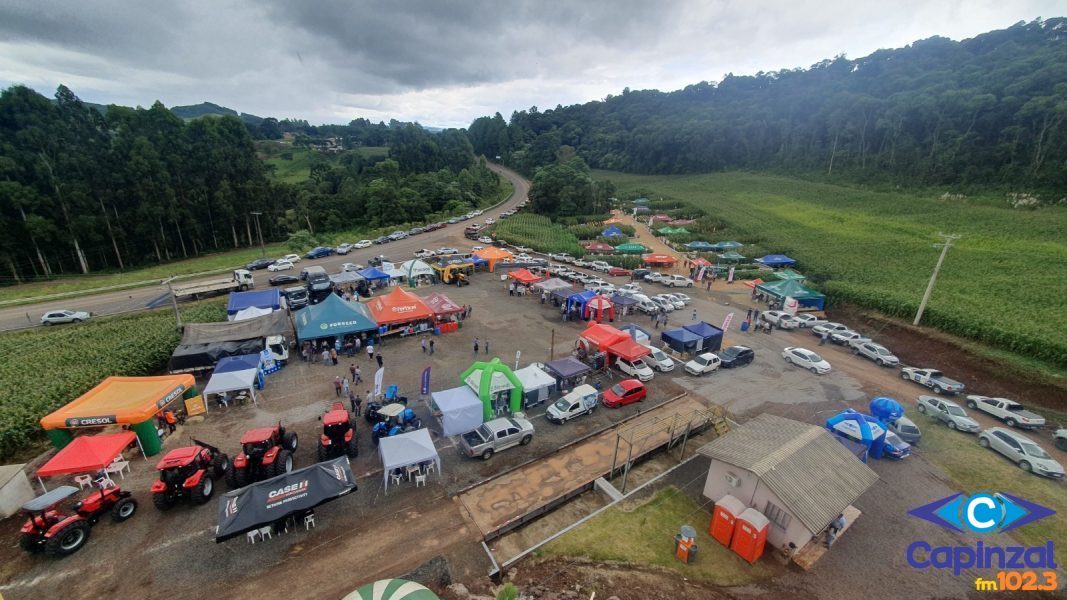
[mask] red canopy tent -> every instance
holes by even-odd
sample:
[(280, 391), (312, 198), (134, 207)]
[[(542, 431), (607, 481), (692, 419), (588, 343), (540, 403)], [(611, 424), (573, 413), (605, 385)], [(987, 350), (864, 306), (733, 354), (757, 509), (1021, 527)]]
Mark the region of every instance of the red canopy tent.
[(454, 302), (444, 294), (439, 292), (435, 292), (425, 297), (424, 302), (439, 318), (463, 312), (464, 308)]
[(593, 253), (613, 253), (615, 250), (615, 248), (608, 244), (603, 242), (591, 242), (584, 246), (587, 251)]
[(397, 286), (390, 293), (380, 296), (371, 299), (367, 304), (376, 323), (384, 325), (413, 322), (434, 317), (434, 311), (427, 306), (420, 297)]
[(623, 339), (628, 339), (628, 335), (609, 325), (605, 325), (598, 323), (593, 323), (584, 331), (579, 335), (579, 343), (585, 342), (587, 346), (592, 346), (591, 350), (602, 350), (606, 351), (611, 345)]
[(77, 436), (37, 471), (38, 479), (44, 489), (42, 478), (66, 474), (93, 473), (110, 465), (123, 450), (138, 438), (131, 430), (117, 433)]
[(643, 256), (643, 260), (646, 265), (659, 265), (672, 266), (677, 262), (677, 258), (670, 255), (662, 254), (649, 254)]
[(621, 358), (632, 361), (650, 354), (651, 350), (647, 347), (637, 342), (629, 337), (627, 337), (609, 346), (606, 350), (608, 354)]
[(744, 285), (754, 289), (758, 285), (764, 282), (761, 278), (756, 278), (758, 279), (744, 281)]
[(598, 324), (603, 320), (606, 312), (610, 321), (614, 321), (615, 316), (614, 305), (612, 301), (606, 296), (602, 295), (597, 295), (587, 301), (584, 311), (583, 318), (588, 319), (592, 317)]
[(695, 267), (707, 266), (711, 266), (711, 263), (706, 259), (702, 257), (697, 258), (692, 260), (691, 259), (690, 264)]
[(520, 283), (528, 285), (541, 281), (542, 277), (533, 274), (528, 269), (522, 268), (508, 273), (508, 277), (514, 279)]

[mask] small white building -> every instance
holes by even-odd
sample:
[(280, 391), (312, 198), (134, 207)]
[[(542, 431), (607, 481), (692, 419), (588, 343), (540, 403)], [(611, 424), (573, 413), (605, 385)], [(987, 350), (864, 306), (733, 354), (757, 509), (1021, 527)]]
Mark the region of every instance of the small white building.
[(765, 515), (771, 523), (767, 536), (768, 546), (782, 549), (792, 542), (798, 550), (819, 534), (877, 480), (878, 476), (824, 429), (817, 426), (767, 414), (762, 414), (702, 447), (697, 452), (712, 459), (703, 494), (715, 502), (728, 494)]
[(0, 520), (15, 514), (20, 510), (21, 506), (36, 496), (24, 472), (25, 464), (15, 464), (11, 465), (0, 465)]

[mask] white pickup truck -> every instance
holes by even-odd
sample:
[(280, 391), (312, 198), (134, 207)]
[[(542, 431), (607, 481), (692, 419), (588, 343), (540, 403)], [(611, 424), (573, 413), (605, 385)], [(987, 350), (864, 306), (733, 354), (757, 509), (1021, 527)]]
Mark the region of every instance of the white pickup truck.
[(1005, 398), (999, 398), (976, 395), (967, 395), (965, 404), (970, 408), (982, 411), (1002, 421), (1010, 427), (1018, 427), (1024, 429), (1036, 429), (1044, 426), (1046, 421), (1042, 416), (1027, 410), (1021, 404)]

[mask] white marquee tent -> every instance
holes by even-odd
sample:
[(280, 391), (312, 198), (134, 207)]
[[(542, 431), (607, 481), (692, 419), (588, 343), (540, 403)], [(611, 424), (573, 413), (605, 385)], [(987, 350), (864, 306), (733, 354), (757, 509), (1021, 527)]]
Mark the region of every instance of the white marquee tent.
[(212, 394), (222, 394), (230, 392), (247, 390), (254, 403), (258, 405), (255, 387), (257, 380), (260, 376), (259, 363), (260, 358), (259, 353), (241, 356), (225, 357), (219, 361), (210, 379), (201, 393), (206, 397)]
[(269, 308), (265, 308), (250, 306), (239, 311), (229, 317), (229, 320), (234, 321), (241, 321), (256, 318), (262, 316), (271, 314), (273, 310)]
[(379, 454), (383, 464), (383, 482), (385, 491), (387, 492), (391, 472), (395, 469), (432, 461), (436, 464), (435, 470), (441, 477), (441, 462), (427, 428), (414, 431), (390, 437), (384, 437), (379, 439)]
[(463, 386), (431, 393), (431, 401), (440, 413), (438, 419), (441, 424), (442, 436), (448, 436), (459, 435), (473, 430), (483, 423), (483, 403), (476, 393), (467, 386)]
[(546, 401), (556, 390), (556, 379), (544, 371), (535, 363), (514, 372), (515, 376), (519, 379), (523, 386), (524, 396), (524, 407)]

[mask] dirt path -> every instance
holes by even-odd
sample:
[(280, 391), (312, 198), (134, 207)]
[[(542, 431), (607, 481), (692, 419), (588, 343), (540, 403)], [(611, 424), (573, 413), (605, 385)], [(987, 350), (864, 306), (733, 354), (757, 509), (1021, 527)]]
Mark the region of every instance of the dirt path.
[(629, 225), (634, 227), (636, 235), (634, 241), (642, 244), (651, 250), (652, 253), (665, 254), (676, 257), (680, 260), (672, 268), (665, 268), (657, 267), (657, 270), (667, 272), (681, 274), (688, 274), (688, 270), (684, 268), (683, 263), (684, 259), (679, 254), (664, 243), (661, 238), (655, 236), (649, 229), (647, 224), (637, 221), (632, 214), (624, 213), (620, 214), (613, 213), (614, 216), (622, 220), (624, 224)]

